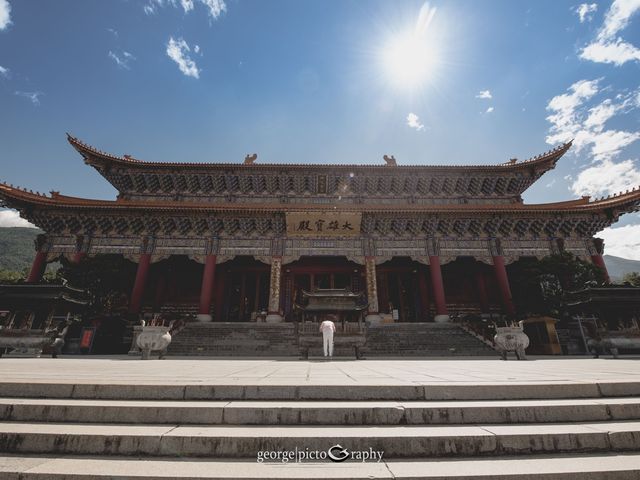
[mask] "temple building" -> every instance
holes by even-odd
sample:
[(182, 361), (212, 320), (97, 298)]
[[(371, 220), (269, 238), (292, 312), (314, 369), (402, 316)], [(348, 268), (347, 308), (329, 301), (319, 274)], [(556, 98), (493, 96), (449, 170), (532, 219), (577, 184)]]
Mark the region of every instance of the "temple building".
[(605, 269), (602, 242), (592, 236), (640, 205), (639, 189), (595, 200), (585, 196), (579, 199), (547, 204), (524, 204), (521, 194), (559, 161), (571, 146), (571, 142), (525, 161), (512, 160), (494, 165), (434, 166), (401, 165), (390, 155), (376, 165), (324, 164), (262, 164), (254, 153), (238, 163), (162, 163), (106, 154), (69, 135), (68, 140), (82, 158), (119, 191), (117, 199), (108, 201), (70, 197), (54, 191), (48, 196), (0, 183), (0, 197), (5, 206), (18, 210), (21, 216), (47, 233), (40, 237), (28, 282), (38, 282), (46, 264), (63, 256), (74, 263), (98, 255), (119, 255), (134, 263), (128, 307), (130, 314), (170, 311), (191, 312), (201, 321), (239, 322), (265, 319), (266, 323), (293, 322), (304, 293), (327, 288), (365, 294), (366, 310), (362, 313), (371, 323), (387, 317), (398, 322), (448, 322), (451, 312), (513, 314), (515, 310), (509, 283), (509, 266), (520, 259), (568, 251)]

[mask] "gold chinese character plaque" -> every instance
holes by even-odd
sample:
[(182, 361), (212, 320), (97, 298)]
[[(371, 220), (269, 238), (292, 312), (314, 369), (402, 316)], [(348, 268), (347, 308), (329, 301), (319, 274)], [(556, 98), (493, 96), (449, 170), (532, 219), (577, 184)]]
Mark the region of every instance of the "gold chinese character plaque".
[(362, 213), (348, 212), (330, 212), (286, 212), (287, 236), (309, 236), (313, 237), (340, 236), (360, 236), (360, 230)]

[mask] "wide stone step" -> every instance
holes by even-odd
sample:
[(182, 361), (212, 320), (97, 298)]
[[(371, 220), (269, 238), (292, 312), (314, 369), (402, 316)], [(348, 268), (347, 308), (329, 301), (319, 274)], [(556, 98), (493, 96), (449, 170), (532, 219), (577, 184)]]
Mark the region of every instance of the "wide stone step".
[(150, 459), (119, 457), (94, 458), (90, 457), (9, 455), (0, 455), (0, 473), (8, 480), (126, 480), (187, 479), (216, 480), (234, 478), (246, 480), (275, 479), (300, 480), (304, 479), (317, 480), (326, 479), (337, 480), (356, 479), (415, 480), (419, 479), (438, 480), (466, 479), (487, 480), (637, 480), (640, 475), (640, 454), (602, 454), (540, 455), (529, 457), (463, 458), (430, 460), (416, 459), (362, 463), (358, 461), (313, 463), (281, 462), (259, 463), (252, 459), (243, 460), (231, 459), (156, 458)]
[(629, 381), (571, 382), (453, 383), (435, 383), (424, 385), (414, 385), (402, 383), (381, 383), (344, 385), (330, 383), (294, 385), (281, 381), (267, 385), (248, 382), (232, 384), (178, 383), (179, 379), (174, 383), (77, 383), (19, 381), (9, 382), (0, 382), (0, 397), (43, 398), (170, 400), (393, 400), (485, 400), (587, 398), (640, 396), (640, 382)]
[(419, 402), (415, 401), (402, 402), (384, 401), (371, 402), (339, 401), (334, 402), (302, 401), (139, 401), (0, 398), (0, 421), (31, 422), (175, 424), (245, 425), (415, 425), (444, 424), (585, 422), (640, 419), (640, 398), (541, 400)]
[(7, 453), (35, 453), (113, 455), (187, 456), (202, 457), (255, 458), (260, 451), (294, 450), (300, 448), (325, 451), (337, 444), (353, 451), (383, 451), (385, 458), (420, 458), (454, 456), (509, 455), (544, 453), (577, 453), (640, 450), (640, 421), (617, 421), (619, 422), (530, 424), (510, 425), (479, 424), (472, 426), (209, 426), (114, 424), (8, 423), (0, 424), (0, 451)]

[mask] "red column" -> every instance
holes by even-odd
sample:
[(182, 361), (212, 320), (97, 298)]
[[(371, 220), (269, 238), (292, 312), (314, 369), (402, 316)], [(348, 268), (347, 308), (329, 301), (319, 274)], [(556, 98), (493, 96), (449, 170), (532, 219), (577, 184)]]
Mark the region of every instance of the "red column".
[(429, 314), (429, 296), (427, 280), (427, 273), (424, 268), (418, 268), (418, 280), (420, 296), (420, 302), (422, 311), (420, 317), (422, 321), (427, 321)]
[(429, 257), (430, 263), (430, 272), (433, 289), (435, 306), (436, 306), (436, 316), (444, 316), (448, 315), (445, 298), (444, 288), (440, 263), (439, 260), (439, 256), (435, 255)]
[(593, 264), (600, 268), (603, 272), (605, 277), (605, 282), (608, 283), (610, 282), (610, 279), (607, 268), (602, 255), (598, 254), (594, 255), (591, 255), (591, 259)]
[(488, 297), (487, 293), (485, 280), (483, 272), (479, 268), (476, 272), (476, 286), (477, 288), (479, 301), (482, 313), (490, 313), (490, 306)]
[(210, 313), (214, 282), (216, 263), (216, 255), (207, 255), (202, 280), (199, 309), (199, 320), (211, 320)]
[(148, 274), (148, 272), (151, 260), (151, 254), (144, 253), (140, 255), (136, 276), (129, 306), (129, 313), (135, 313), (139, 312)]
[(43, 252), (37, 252), (33, 261), (31, 269), (26, 281), (34, 283), (41, 281), (43, 275), (45, 270), (46, 266), (47, 253)]
[(502, 299), (503, 305), (506, 313), (509, 315), (515, 314), (515, 309), (513, 303), (509, 282), (503, 256), (493, 256), (493, 260), (494, 268)]

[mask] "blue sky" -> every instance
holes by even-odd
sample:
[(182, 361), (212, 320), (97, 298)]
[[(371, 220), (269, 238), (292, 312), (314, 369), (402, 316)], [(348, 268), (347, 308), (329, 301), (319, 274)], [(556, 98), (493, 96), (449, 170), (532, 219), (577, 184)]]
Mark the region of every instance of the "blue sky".
[[(574, 150), (524, 195), (532, 204), (573, 198), (581, 194), (604, 195), (640, 185), (640, 0), (622, 0), (586, 3), (552, 0), (475, 2), (471, 1), (253, 0), (58, 0), (54, 2), (0, 0), (0, 180), (41, 191), (58, 190), (68, 195), (113, 199), (116, 192), (71, 149), (63, 136), (66, 131), (103, 150), (155, 161), (241, 161), (247, 153), (257, 152), (261, 162), (382, 163), (382, 154), (393, 154), (400, 164), (496, 164), (514, 157), (525, 160), (575, 136)], [(633, 213), (605, 234), (608, 252), (637, 259), (640, 218)], [(0, 224), (10, 224), (12, 214), (1, 211)], [(398, 41), (411, 37), (410, 48)]]

